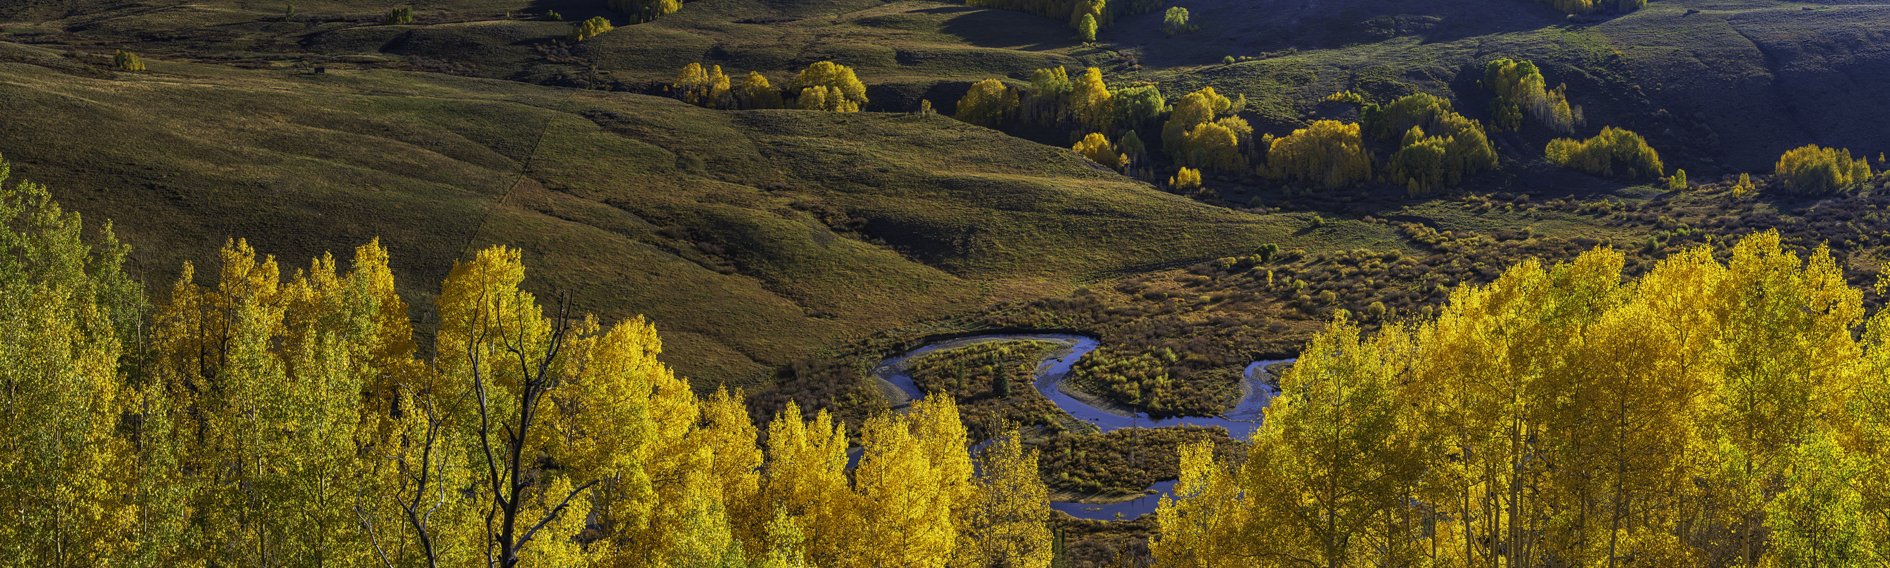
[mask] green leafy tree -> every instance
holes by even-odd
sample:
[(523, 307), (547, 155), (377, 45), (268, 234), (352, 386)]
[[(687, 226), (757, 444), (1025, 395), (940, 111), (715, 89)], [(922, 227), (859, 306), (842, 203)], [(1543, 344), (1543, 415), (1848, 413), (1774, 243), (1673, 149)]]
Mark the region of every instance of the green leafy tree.
[(1078, 21), (1076, 26), (1077, 36), (1081, 41), (1088, 42), (1095, 42), (1098, 29), (1098, 25), (1094, 15), (1085, 12)]
[(1380, 139), (1391, 139), (1398, 135), (1399, 150), (1390, 157), (1390, 182), (1405, 186), (1411, 196), (1424, 196), (1459, 184), (1465, 176), (1495, 167), (1497, 159), (1495, 151), (1479, 123), (1457, 114), (1446, 100), (1421, 93), (1400, 98), (1387, 106), (1368, 104), (1361, 108), (1362, 127)]
[(1170, 36), (1195, 29), (1190, 22), (1190, 14), (1187, 8), (1176, 6), (1167, 9), (1164, 18), (1163, 32)]
[(1518, 130), (1525, 112), (1539, 123), (1558, 133), (1569, 134), (1580, 121), (1580, 107), (1571, 107), (1567, 101), (1565, 84), (1554, 89), (1545, 89), (1546, 81), (1532, 61), (1523, 60), (1495, 59), (1486, 64), (1482, 85), (1494, 95), (1490, 108), (1494, 126), (1500, 130)]
[(384, 15), (383, 23), (392, 24), (409, 24), (413, 22), (413, 14), (411, 6), (403, 6), (394, 8)]

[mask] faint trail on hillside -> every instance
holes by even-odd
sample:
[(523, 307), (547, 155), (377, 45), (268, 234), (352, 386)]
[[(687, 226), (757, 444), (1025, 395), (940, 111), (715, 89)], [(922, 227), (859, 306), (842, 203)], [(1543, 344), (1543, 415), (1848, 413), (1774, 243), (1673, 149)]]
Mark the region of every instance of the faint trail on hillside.
[[(495, 209), (503, 205), (522, 183), (526, 178), (532, 163), (548, 131), (550, 123), (561, 114), (553, 114), (547, 118), (541, 126), (539, 133), (534, 137), (533, 145), (521, 162), (521, 166), (517, 176), (497, 200), (486, 207), (474, 229), (469, 235), (461, 251), (456, 257), (456, 262), (467, 258), (468, 253)], [(554, 113), (562, 113), (578, 95), (574, 93), (554, 109)]]

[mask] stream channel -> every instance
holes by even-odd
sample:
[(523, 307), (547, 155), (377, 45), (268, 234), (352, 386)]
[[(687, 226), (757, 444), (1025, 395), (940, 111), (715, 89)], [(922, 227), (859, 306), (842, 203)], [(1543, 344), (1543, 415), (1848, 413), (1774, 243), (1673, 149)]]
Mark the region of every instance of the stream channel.
[[(1235, 440), (1248, 441), (1264, 417), (1264, 410), (1277, 393), (1254, 374), (1268, 366), (1293, 360), (1255, 361), (1245, 368), (1241, 385), (1243, 396), (1232, 410), (1218, 417), (1176, 417), (1154, 420), (1146, 414), (1119, 409), (1112, 411), (1092, 406), (1065, 392), (1063, 383), (1076, 362), (1100, 345), (1097, 339), (1084, 336), (1060, 334), (998, 334), (976, 336), (939, 341), (883, 361), (874, 370), (876, 376), (901, 390), (913, 400), (923, 399), (924, 395), (905, 371), (906, 360), (933, 352), (982, 343), (1005, 341), (1045, 341), (1065, 345), (1040, 362), (1033, 383), (1037, 391), (1075, 418), (1093, 425), (1104, 432), (1131, 427), (1150, 428), (1187, 425), (1224, 427)], [(1125, 502), (1109, 504), (1093, 504), (1069, 502), (1052, 502), (1051, 507), (1079, 518), (1103, 520), (1131, 519), (1156, 510), (1160, 496), (1171, 493), (1176, 480), (1157, 482), (1149, 488), (1153, 493)]]

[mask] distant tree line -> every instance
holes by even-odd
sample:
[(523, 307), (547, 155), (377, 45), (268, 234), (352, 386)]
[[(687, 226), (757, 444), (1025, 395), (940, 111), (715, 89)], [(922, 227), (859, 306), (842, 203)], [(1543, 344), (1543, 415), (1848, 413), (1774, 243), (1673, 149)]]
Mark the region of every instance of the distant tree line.
[(1573, 16), (1601, 12), (1627, 13), (1646, 7), (1647, 0), (1539, 0)]
[(608, 0), (610, 9), (623, 13), (630, 17), (633, 23), (642, 23), (652, 21), (662, 16), (679, 11), (682, 6), (681, 0)]
[(1112, 25), (1118, 17), (1152, 12), (1161, 9), (1164, 3), (1158, 0), (966, 0), (967, 6), (1019, 11), (1068, 22), (1072, 29), (1081, 29), (1086, 19), (1090, 22), (1092, 36), (1086, 39), (1092, 42), (1094, 28)]

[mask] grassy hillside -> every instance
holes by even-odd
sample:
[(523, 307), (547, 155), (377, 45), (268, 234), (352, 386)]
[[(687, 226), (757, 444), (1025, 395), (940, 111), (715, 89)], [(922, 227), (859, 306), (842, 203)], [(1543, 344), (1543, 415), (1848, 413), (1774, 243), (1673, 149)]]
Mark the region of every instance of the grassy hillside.
[(137, 264), (154, 289), (165, 290), (183, 261), (207, 263), (225, 238), (240, 237), (292, 264), (378, 237), (391, 247), (403, 288), (424, 327), (435, 286), (456, 259), (490, 243), (522, 247), (534, 272), (530, 285), (543, 293), (569, 292), (577, 306), (612, 319), (647, 313), (663, 329), (676, 364), (706, 382), (748, 383), (770, 367), (852, 336), (964, 312), (988, 303), (1054, 293), (1093, 273), (1245, 252), (1263, 242), (1329, 246), (1293, 232), (1291, 216), (1242, 214), (1169, 195), (1090, 164), (1066, 150), (1041, 146), (937, 116), (841, 115), (796, 111), (715, 112), (660, 98), (560, 89), (503, 81), (384, 70), (332, 70), (321, 75), (150, 59), (149, 73), (113, 73), (90, 67), (56, 73), (71, 61), (46, 50), (8, 44), (0, 79), (10, 127), (0, 134), (0, 150), (21, 176), (51, 185), (61, 201), (93, 218), (109, 218), (138, 250)]

